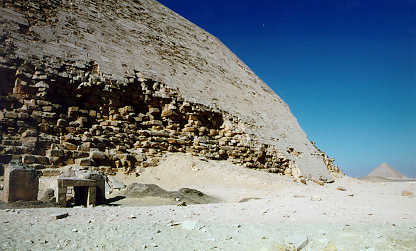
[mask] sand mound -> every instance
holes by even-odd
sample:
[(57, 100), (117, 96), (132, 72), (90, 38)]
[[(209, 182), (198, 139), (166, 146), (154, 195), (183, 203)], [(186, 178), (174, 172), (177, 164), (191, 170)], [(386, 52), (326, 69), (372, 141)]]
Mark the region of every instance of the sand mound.
[[(150, 184), (132, 183), (123, 191), (120, 193), (124, 193), (126, 197), (131, 198), (140, 198), (151, 197), (162, 198), (167, 200), (167, 202), (179, 203), (192, 204), (202, 204), (213, 203), (218, 202), (214, 197), (208, 196), (202, 192), (195, 189), (186, 188), (182, 188), (177, 191), (168, 191), (154, 184)], [(169, 203), (167, 204), (173, 204)]]
[[(180, 153), (169, 155), (166, 160), (155, 167), (150, 167), (142, 170), (139, 177), (127, 176), (119, 174), (114, 178), (126, 185), (136, 182), (140, 183), (155, 184), (167, 190), (177, 190), (186, 187), (196, 189), (225, 202), (237, 202), (245, 198), (252, 197), (257, 197), (249, 193), (254, 190), (263, 190), (265, 195), (280, 189), (294, 184), (291, 178), (279, 175), (241, 167), (226, 161), (215, 161)], [(224, 196), (224, 190), (232, 191), (233, 196)]]

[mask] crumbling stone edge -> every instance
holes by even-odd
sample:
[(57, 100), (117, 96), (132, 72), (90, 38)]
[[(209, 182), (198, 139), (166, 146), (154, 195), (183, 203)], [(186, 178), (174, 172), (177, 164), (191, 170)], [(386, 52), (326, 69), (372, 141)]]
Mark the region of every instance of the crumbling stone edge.
[[(152, 79), (145, 79), (140, 72), (126, 78), (123, 83), (111, 79), (100, 72), (99, 67), (94, 61), (84, 62), (65, 61), (59, 58), (46, 58), (27, 61), (3, 58), (0, 64), (0, 78), (2, 82), (0, 93), (0, 167), (14, 159), (43, 171), (44, 175), (55, 174), (56, 168), (75, 164), (86, 170), (98, 171), (108, 174), (117, 172), (140, 173), (143, 167), (155, 166), (172, 152), (181, 152), (216, 160), (226, 160), (247, 167), (275, 173), (294, 175), (293, 171), (296, 167), (294, 159), (302, 154), (291, 148), (284, 153), (270, 145), (259, 143), (255, 136), (246, 132), (238, 117), (216, 108), (190, 102), (181, 96), (179, 91)], [(321, 156), (330, 172), (342, 174), (331, 158), (317, 148), (317, 154)]]

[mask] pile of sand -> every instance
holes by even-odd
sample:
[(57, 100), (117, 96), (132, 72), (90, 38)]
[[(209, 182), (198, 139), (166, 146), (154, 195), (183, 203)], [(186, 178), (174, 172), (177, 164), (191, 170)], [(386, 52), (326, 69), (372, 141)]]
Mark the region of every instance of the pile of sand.
[(244, 168), (226, 161), (216, 161), (185, 154), (178, 153), (176, 154), (171, 154), (164, 162), (157, 166), (143, 169), (138, 177), (121, 174), (117, 174), (115, 178), (126, 185), (134, 183), (154, 184), (166, 190), (177, 190), (184, 187), (196, 189), (205, 193), (217, 199), (222, 202), (237, 202), (245, 198), (252, 197), (257, 197), (260, 190), (262, 197), (271, 194), (276, 194), (277, 191), (285, 187), (296, 185), (289, 176), (283, 176), (251, 169)]

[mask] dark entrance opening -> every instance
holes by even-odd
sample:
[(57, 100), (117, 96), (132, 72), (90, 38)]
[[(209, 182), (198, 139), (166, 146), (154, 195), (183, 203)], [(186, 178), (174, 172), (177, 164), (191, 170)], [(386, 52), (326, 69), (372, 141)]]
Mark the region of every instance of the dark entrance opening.
[(75, 206), (87, 206), (88, 198), (88, 191), (89, 187), (87, 186), (75, 186), (74, 188)]

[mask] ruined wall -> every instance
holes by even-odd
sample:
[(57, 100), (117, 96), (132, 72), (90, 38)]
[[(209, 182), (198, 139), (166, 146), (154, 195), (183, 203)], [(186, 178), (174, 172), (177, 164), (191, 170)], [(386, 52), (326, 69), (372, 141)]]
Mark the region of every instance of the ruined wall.
[(5, 0), (0, 4), (0, 90), (1, 130), (0, 163), (7, 163), (13, 158), (21, 158), (22, 162), (39, 168), (57, 167), (73, 163), (104, 170), (108, 172), (121, 169), (126, 171), (155, 164), (169, 152), (187, 152), (213, 159), (226, 159), (246, 166), (275, 172), (297, 174), (310, 178), (332, 180), (324, 162), (325, 155), (312, 145), (285, 103), (240, 60), (215, 37), (153, 0), (121, 1), (64, 0), (20, 1)]
[(137, 172), (142, 167), (154, 166), (170, 152), (185, 152), (211, 159), (228, 160), (247, 167), (263, 169), (272, 172), (291, 173), (291, 161), (287, 155), (295, 155), (300, 153), (282, 153), (270, 146), (257, 142), (239, 126), (238, 119), (226, 113), (198, 104), (187, 102), (178, 92), (161, 83), (142, 78), (140, 73), (129, 79), (129, 85), (124, 85), (102, 78), (97, 65), (93, 62), (85, 65), (58, 61), (36, 66), (25, 62), (0, 68), (3, 82), (0, 99), (0, 135), (1, 139), (0, 150), (2, 164), (6, 164), (13, 159), (17, 159), (23, 163), (39, 169), (59, 167), (72, 164), (77, 164), (86, 168), (111, 173), (116, 171)]
[(224, 159), (243, 164), (248, 167), (265, 168), (271, 171), (284, 172), (289, 166), (289, 160), (279, 156), (277, 151), (267, 151), (269, 146), (253, 143), (249, 135), (239, 128), (237, 119), (223, 112), (216, 111), (202, 105), (187, 102), (178, 92), (161, 83), (141, 78), (140, 73), (129, 79), (129, 85), (121, 85), (116, 82), (107, 80), (101, 76), (97, 65), (92, 62), (86, 65), (78, 65), (67, 62), (54, 62), (49, 66), (35, 66), (23, 61), (21, 65), (0, 68), (6, 84), (2, 87), (0, 121), (2, 163), (7, 163), (13, 158), (18, 158), (24, 163), (39, 169), (62, 166), (75, 163), (82, 166), (95, 167), (106, 172), (112, 172), (116, 170), (132, 171), (137, 167), (145, 167), (153, 165), (165, 157), (167, 152), (187, 152), (213, 159)]

